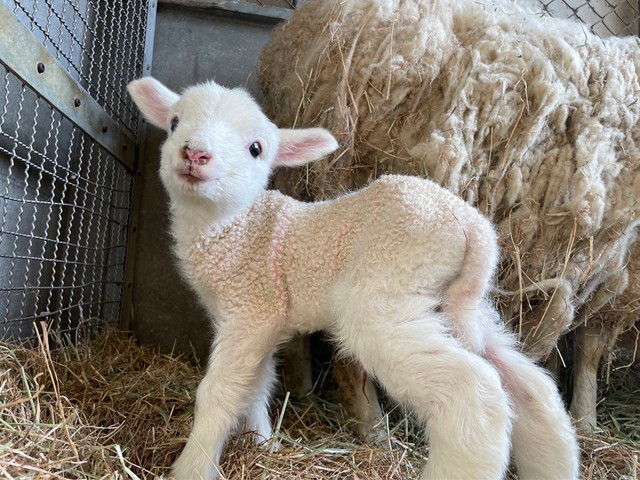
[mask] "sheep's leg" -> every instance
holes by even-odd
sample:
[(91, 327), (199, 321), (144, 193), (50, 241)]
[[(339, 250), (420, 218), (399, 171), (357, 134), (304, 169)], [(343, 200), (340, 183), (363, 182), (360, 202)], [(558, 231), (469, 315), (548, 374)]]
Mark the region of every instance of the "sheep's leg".
[(489, 335), (486, 347), (486, 357), (499, 371), (505, 388), (509, 393), (515, 414), (512, 435), (513, 455), (518, 471), (519, 478), (523, 480), (569, 480), (578, 478), (579, 470), (579, 450), (574, 430), (555, 383), (545, 370), (537, 366), (526, 356), (515, 349), (510, 338), (505, 334), (495, 331)]
[(589, 432), (597, 426), (596, 412), (597, 396), (597, 380), (599, 364), (606, 345), (601, 336), (601, 329), (582, 325), (576, 329), (574, 371), (574, 383), (572, 399), (570, 410), (579, 429)]
[(254, 433), (255, 444), (267, 446), (272, 436), (272, 425), (269, 414), (269, 402), (274, 384), (276, 379), (275, 368), (274, 355), (270, 354), (264, 361), (261, 367), (262, 371), (262, 377), (259, 384), (259, 389), (246, 415), (245, 431)]
[[(377, 427), (382, 417), (382, 411), (380, 407), (374, 382), (364, 374), (360, 365), (338, 356), (333, 362), (334, 376), (337, 383), (341, 403), (350, 417), (356, 420), (352, 425), (352, 431), (362, 439), (366, 441), (374, 441), (381, 437), (383, 432)], [(311, 355), (309, 337), (305, 335), (297, 335), (286, 344), (283, 349), (284, 368), (283, 375), (285, 388), (293, 394), (299, 396), (307, 395), (313, 388), (311, 368)]]
[(264, 372), (264, 366), (277, 342), (266, 332), (229, 331), (222, 328), (217, 333), (206, 374), (197, 389), (193, 427), (185, 448), (173, 466), (172, 473), (176, 480), (197, 479), (216, 480), (219, 475), (219, 462), (225, 442), (230, 431), (236, 427), (242, 415), (249, 411), (252, 400), (256, 398), (261, 390), (260, 382)]
[(356, 421), (351, 425), (354, 433), (364, 440), (372, 442), (382, 438), (384, 432), (380, 426), (380, 421), (382, 417), (382, 411), (379, 404), (376, 388), (372, 378), (367, 375), (360, 364), (340, 356), (333, 360), (334, 377), (338, 385), (340, 402), (349, 416)]
[(312, 366), (312, 362), (309, 338), (308, 335), (297, 335), (286, 343), (282, 351), (283, 355), (283, 380), (285, 388), (294, 395), (299, 396), (303, 396), (309, 393), (313, 389)]
[[(362, 301), (346, 299), (336, 310), (335, 335), (344, 351), (355, 356), (369, 373), (373, 374), (396, 400), (410, 406), (427, 426), (430, 440), (430, 456), (421, 478), (430, 480), (471, 478), (479, 480), (494, 480), (503, 478), (509, 459), (511, 412), (507, 395), (502, 388), (498, 372), (483, 358), (461, 347), (458, 341), (449, 335), (446, 328), (446, 316), (438, 313), (428, 313), (411, 299), (408, 312), (402, 304), (392, 299), (385, 303), (378, 291), (368, 296), (357, 295), (358, 299), (375, 297), (375, 305), (362, 307)], [(386, 318), (392, 311), (395, 318)]]

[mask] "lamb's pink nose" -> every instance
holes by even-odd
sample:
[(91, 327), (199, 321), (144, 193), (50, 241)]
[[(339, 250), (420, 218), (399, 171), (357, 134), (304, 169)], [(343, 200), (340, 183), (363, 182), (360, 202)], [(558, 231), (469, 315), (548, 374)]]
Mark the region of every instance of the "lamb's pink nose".
[(183, 150), (184, 156), (192, 162), (198, 165), (205, 165), (209, 162), (211, 158), (211, 154), (205, 151), (193, 151), (186, 146)]

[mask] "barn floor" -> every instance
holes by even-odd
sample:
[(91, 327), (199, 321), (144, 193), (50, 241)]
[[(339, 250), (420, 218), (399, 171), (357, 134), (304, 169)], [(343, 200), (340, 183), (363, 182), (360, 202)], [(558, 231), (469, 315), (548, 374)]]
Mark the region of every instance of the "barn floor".
[[(35, 350), (0, 344), (0, 478), (21, 478), (155, 478), (168, 472), (167, 468), (180, 450), (188, 434), (194, 391), (202, 373), (183, 359), (156, 354), (139, 346), (124, 334), (107, 329), (99, 337), (80, 346), (52, 350), (44, 343)], [(277, 402), (273, 411), (282, 448), (276, 452), (251, 446), (241, 437), (233, 440), (225, 456), (223, 470), (227, 479), (306, 479), (379, 479), (390, 480), (415, 478), (428, 452), (420, 435), (416, 434), (412, 422), (398, 410), (390, 414), (388, 438), (377, 446), (357, 443), (346, 426), (342, 410), (335, 401), (311, 396), (303, 400)], [(602, 430), (592, 437), (582, 437), (584, 479), (636, 479), (638, 475), (637, 459), (640, 452), (640, 373), (637, 368), (611, 369), (609, 386), (599, 407)]]

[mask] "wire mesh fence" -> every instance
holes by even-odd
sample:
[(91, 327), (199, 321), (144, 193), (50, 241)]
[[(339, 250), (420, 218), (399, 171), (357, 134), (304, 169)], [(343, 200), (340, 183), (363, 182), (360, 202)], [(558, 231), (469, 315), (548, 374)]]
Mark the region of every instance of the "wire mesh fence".
[[(127, 0), (119, 2), (48, 0), (24, 0), (0, 4), (4, 18), (0, 35), (13, 36), (21, 24), (30, 34), (30, 40), (22, 47), (30, 51), (41, 45), (48, 53), (34, 66), (39, 75), (56, 69), (64, 74), (48, 78), (48, 86), (20, 72), (7, 59), (7, 51), (0, 45), (0, 337), (6, 340), (29, 339), (34, 337), (40, 321), (50, 324), (57, 333), (73, 333), (81, 324), (91, 329), (93, 318), (117, 324), (120, 319), (131, 208), (133, 177), (131, 167), (118, 152), (106, 147), (124, 137), (135, 143), (139, 117), (126, 93), (126, 82), (142, 75), (147, 65), (145, 58), (149, 2), (142, 0)], [(62, 85), (73, 85), (77, 91), (72, 105), (61, 108), (60, 100), (48, 97)], [(88, 111), (71, 116), (68, 111), (88, 104)], [(97, 121), (103, 112), (113, 123)], [(1, 43), (6, 46), (10, 40), (6, 37)]]
[(78, 83), (113, 117), (135, 137), (139, 113), (126, 93), (126, 85), (134, 72), (142, 73), (147, 22), (148, 1), (128, 0), (113, 2), (94, 0), (73, 1), (67, 0), (21, 0), (13, 2), (12, 12), (32, 33), (37, 41), (43, 45)]
[(56, 331), (72, 331), (83, 318), (99, 317), (114, 320), (119, 317), (132, 177), (125, 167), (30, 88), (5, 69), (0, 67), (2, 100), (0, 104), (0, 151), (7, 160), (0, 163), (0, 177), (5, 179), (0, 198), (0, 314), (5, 320), (2, 324), (2, 337), (21, 338), (33, 336), (33, 320), (56, 320)]
[(554, 17), (576, 19), (591, 27), (593, 31), (601, 37), (638, 35), (638, 27), (640, 20), (640, 9), (638, 0), (535, 0), (541, 5), (543, 10)]

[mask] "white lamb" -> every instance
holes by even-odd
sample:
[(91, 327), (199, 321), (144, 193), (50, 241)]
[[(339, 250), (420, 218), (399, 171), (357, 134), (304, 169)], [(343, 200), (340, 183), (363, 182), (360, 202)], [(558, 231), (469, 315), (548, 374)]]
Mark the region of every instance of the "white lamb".
[(352, 356), (400, 402), (412, 408), (428, 429), (431, 447), (422, 479), (501, 479), (506, 472), (511, 442), (520, 479), (573, 479), (578, 477), (578, 449), (574, 432), (552, 380), (514, 347), (485, 296), (499, 255), (493, 225), (465, 202), (429, 180), (399, 176), (385, 176), (362, 190), (331, 201), (308, 204), (265, 189), (272, 167), (302, 165), (336, 150), (336, 140), (324, 129), (284, 130), (272, 124), (245, 90), (224, 88), (212, 82), (189, 88), (180, 97), (150, 77), (132, 82), (128, 89), (148, 121), (167, 130), (169, 135), (162, 148), (160, 175), (170, 197), (175, 253), (183, 273), (212, 317), (216, 334), (206, 374), (198, 388), (193, 429), (182, 454), (172, 468), (176, 479), (219, 478), (219, 460), (228, 434), (243, 424), (261, 440), (272, 437), (267, 405), (274, 380), (273, 356), (278, 347), (296, 333), (324, 330), (330, 333), (345, 355)]

